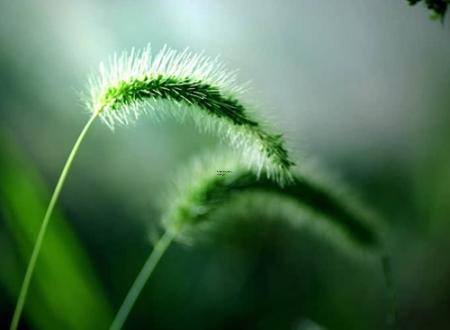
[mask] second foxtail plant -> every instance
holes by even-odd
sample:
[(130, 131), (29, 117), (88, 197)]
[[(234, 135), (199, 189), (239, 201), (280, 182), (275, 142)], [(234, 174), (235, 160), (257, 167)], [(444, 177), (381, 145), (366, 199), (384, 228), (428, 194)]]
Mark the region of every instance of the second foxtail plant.
[[(334, 185), (322, 179), (315, 178), (309, 173), (302, 174), (295, 171), (291, 181), (284, 186), (243, 166), (233, 155), (222, 154), (197, 161), (189, 168), (179, 175), (174, 192), (168, 200), (167, 210), (162, 219), (165, 232), (155, 246), (131, 287), (110, 329), (115, 330), (121, 329), (138, 297), (162, 256), (173, 240), (183, 241), (196, 239), (201, 232), (218, 226), (217, 219), (212, 220), (215, 213), (230, 202), (247, 193), (255, 197), (260, 193), (270, 196), (256, 208), (269, 207), (280, 209), (280, 202), (294, 203), (297, 208), (287, 217), (297, 223), (301, 222), (301, 218), (306, 215), (314, 220), (311, 224), (320, 223), (319, 227), (332, 228), (332, 234), (322, 235), (331, 238), (346, 236), (352, 245), (363, 251), (380, 252), (382, 245), (380, 229), (371, 213), (358, 203), (344, 194), (336, 192)], [(245, 212), (250, 213), (248, 201), (245, 202)], [(336, 235), (334, 229), (338, 230), (344, 235)]]

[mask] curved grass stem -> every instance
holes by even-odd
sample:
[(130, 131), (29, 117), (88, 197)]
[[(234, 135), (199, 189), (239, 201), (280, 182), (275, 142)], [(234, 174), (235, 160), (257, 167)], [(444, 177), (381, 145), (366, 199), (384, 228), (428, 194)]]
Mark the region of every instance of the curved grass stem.
[(80, 146), (86, 135), (90, 127), (99, 113), (94, 113), (84, 127), (77, 139), (67, 159), (51, 198), (43, 220), (34, 246), (21, 288), (11, 324), (10, 326), (10, 330), (16, 330), (18, 326), (25, 302), (31, 280), (36, 264), (39, 253), (41, 249), (44, 237), (51, 217), (56, 203), (58, 199), (66, 178), (73, 162), (76, 156)]
[(121, 330), (130, 312), (141, 292), (158, 263), (161, 258), (175, 237), (176, 235), (176, 231), (166, 231), (157, 243), (145, 263), (126, 296), (109, 330)]

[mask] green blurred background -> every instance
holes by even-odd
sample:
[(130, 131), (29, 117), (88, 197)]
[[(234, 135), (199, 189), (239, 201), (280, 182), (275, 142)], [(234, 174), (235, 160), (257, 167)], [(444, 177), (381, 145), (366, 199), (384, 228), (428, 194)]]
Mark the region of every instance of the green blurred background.
[[(351, 185), (390, 227), (394, 278), (398, 292), (399, 324), (402, 329), (450, 329), (450, 134), (450, 24), (430, 20), (424, 6), (409, 7), (406, 1), (317, 1), (237, 1), (162, 1), (50, 0), (42, 1), (0, 0), (0, 328), (7, 328), (34, 239), (51, 191), (72, 145), (88, 115), (79, 94), (86, 91), (87, 79), (101, 61), (115, 51), (152, 44), (154, 51), (166, 44), (177, 49), (189, 48), (214, 56), (219, 54), (230, 69), (239, 68), (240, 81), (253, 81), (246, 97), (285, 134), (299, 164), (313, 157)], [(193, 126), (169, 122), (155, 123), (145, 117), (131, 128), (119, 128), (113, 133), (98, 121), (90, 133), (70, 173), (39, 260), (22, 323), (23, 329), (105, 329), (149, 252), (156, 235), (163, 197), (177, 170), (191, 158), (219, 144), (215, 137), (197, 133)], [(388, 305), (378, 259), (355, 257), (307, 231), (294, 231), (285, 223), (274, 221), (243, 228), (242, 234), (193, 246), (173, 245), (161, 262), (125, 326), (130, 329), (383, 329)]]

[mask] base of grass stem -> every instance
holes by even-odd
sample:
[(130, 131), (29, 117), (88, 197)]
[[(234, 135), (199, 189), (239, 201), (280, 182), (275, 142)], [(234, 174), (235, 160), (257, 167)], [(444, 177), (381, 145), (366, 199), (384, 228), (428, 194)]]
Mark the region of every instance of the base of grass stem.
[(158, 263), (161, 258), (175, 237), (176, 235), (176, 231), (166, 231), (162, 237), (159, 240), (155, 246), (130, 289), (115, 318), (109, 330), (121, 330), (132, 308)]
[(47, 228), (55, 206), (60, 194), (66, 178), (70, 170), (72, 164), (76, 156), (80, 146), (86, 135), (90, 127), (96, 118), (97, 117), (97, 113), (91, 116), (91, 117), (84, 127), (77, 139), (67, 159), (52, 195), (39, 231), (27, 268), (13, 316), (13, 318), (10, 326), (10, 330), (16, 330), (18, 326), (25, 302), (31, 280), (36, 264), (39, 253), (40, 252)]

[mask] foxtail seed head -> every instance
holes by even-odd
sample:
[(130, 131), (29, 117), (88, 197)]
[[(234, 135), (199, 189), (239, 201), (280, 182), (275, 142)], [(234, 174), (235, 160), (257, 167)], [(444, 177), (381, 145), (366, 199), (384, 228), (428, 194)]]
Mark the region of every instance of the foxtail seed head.
[(290, 168), (293, 164), (284, 145), (282, 135), (270, 133), (265, 126), (250, 115), (248, 109), (239, 99), (244, 89), (236, 83), (235, 73), (225, 70), (222, 64), (201, 54), (193, 54), (187, 49), (180, 53), (165, 47), (153, 58), (149, 46), (142, 51), (125, 52), (118, 56), (113, 56), (108, 65), (101, 63), (99, 77), (90, 80), (91, 96), (87, 106), (93, 113), (97, 113), (108, 126), (112, 128), (118, 123), (125, 124), (137, 119), (142, 113), (151, 113), (158, 117), (171, 116), (176, 119), (192, 118), (200, 130), (212, 132), (221, 137), (226, 137), (234, 147), (239, 149), (246, 163), (258, 173), (264, 171), (268, 177), (273, 178), (282, 183), (291, 179)]
[[(180, 231), (178, 237), (189, 237), (208, 222), (214, 213), (229, 201), (241, 194), (251, 193), (256, 197), (258, 193), (270, 194), (276, 202), (270, 206), (270, 198), (262, 207), (279, 207), (280, 200), (295, 203), (299, 208), (290, 217), (296, 219), (303, 214), (299, 210), (303, 210), (314, 215), (314, 220), (321, 219), (322, 225), (340, 228), (345, 237), (362, 246), (371, 247), (380, 247), (380, 238), (379, 227), (371, 213), (364, 208), (355, 199), (336, 191), (331, 183), (325, 184), (324, 179), (316, 178), (317, 174), (310, 174), (308, 169), (293, 176), (293, 181), (282, 187), (271, 180), (263, 178), (257, 178), (255, 174), (241, 166), (232, 156), (222, 153), (215, 157), (208, 157), (196, 159), (191, 166), (181, 172), (175, 184), (174, 193), (170, 196), (167, 211), (163, 218), (163, 223), (169, 231)], [(252, 212), (246, 203), (245, 212), (252, 218)]]

